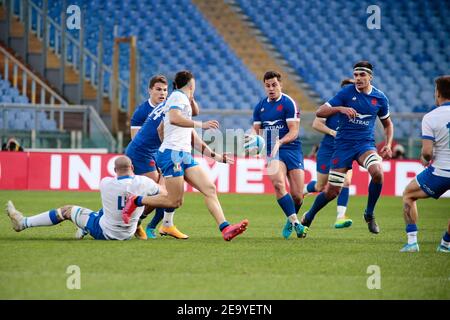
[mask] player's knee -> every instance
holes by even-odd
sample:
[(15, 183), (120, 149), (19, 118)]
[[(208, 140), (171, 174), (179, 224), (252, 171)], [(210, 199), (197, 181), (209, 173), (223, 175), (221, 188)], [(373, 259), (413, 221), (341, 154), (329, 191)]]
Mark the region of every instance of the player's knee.
[(275, 181), (272, 181), (273, 186), (276, 192), (279, 193), (286, 193), (284, 192), (285, 190), (285, 183), (283, 181), (277, 180), (273, 180)]
[(205, 187), (204, 191), (206, 196), (214, 196), (216, 193), (217, 192), (216, 187), (214, 183), (210, 183)]
[(317, 181), (315, 187), (316, 191), (318, 192), (322, 192), (324, 189), (326, 184), (321, 182)]
[(326, 199), (329, 200), (335, 199), (339, 194), (341, 188), (337, 186), (331, 185), (333, 184), (328, 184), (324, 191)]
[(74, 205), (67, 205), (58, 209), (61, 213), (62, 220), (70, 220), (71, 218), (71, 214), (73, 206)]
[(378, 183), (379, 184), (383, 183), (383, 173), (381, 169), (380, 170), (376, 170), (371, 174), (372, 180), (374, 183)]
[(303, 197), (302, 196), (297, 194), (293, 194), (292, 196), (294, 203), (298, 205), (302, 204), (303, 200)]

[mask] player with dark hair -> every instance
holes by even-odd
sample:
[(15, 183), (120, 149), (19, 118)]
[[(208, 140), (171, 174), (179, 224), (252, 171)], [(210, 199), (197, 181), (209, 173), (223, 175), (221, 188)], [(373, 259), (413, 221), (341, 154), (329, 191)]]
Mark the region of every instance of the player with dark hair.
[[(281, 234), (286, 240), (292, 233), (294, 228), (298, 238), (305, 237), (307, 230), (299, 221), (297, 215), (302, 204), (303, 200), (304, 168), (301, 144), (299, 137), (300, 114), (295, 102), (292, 98), (282, 92), (282, 87), (281, 76), (278, 72), (272, 71), (267, 71), (263, 78), (264, 86), (267, 97), (264, 98), (255, 106), (253, 116), (253, 131), (257, 134), (264, 135), (267, 142), (268, 170), (269, 177), (274, 188), (277, 201), (287, 218)], [(286, 191), (286, 179), (289, 181), (290, 193)]]
[[(403, 195), (403, 213), (406, 226), (406, 230), (408, 242), (403, 247), (400, 252), (415, 252), (419, 251), (417, 236), (418, 229), (416, 224), (418, 219), (417, 200), (432, 197), (436, 200), (443, 194), (450, 189), (450, 75), (438, 77), (435, 81), (436, 85), (435, 90), (435, 103), (437, 108), (423, 116), (422, 125), (422, 144), (421, 159), (426, 168), (409, 183), (405, 189)], [(445, 232), (437, 249), (440, 252), (450, 252), (450, 219)]]
[[(347, 171), (352, 168), (353, 161), (356, 161), (369, 172), (371, 179), (368, 189), (368, 200), (364, 215), (369, 231), (376, 234), (380, 231), (374, 216), (374, 208), (381, 193), (383, 180), (382, 159), (390, 159), (392, 155), (393, 125), (390, 117), (388, 100), (384, 93), (372, 86), (371, 82), (373, 78), (373, 67), (368, 61), (362, 61), (355, 64), (353, 70), (355, 84), (345, 86), (331, 99), (320, 107), (316, 113), (317, 117), (327, 118), (339, 113), (339, 126), (335, 140), (336, 149), (332, 155), (327, 188), (316, 197), (311, 208), (303, 215), (302, 224), (310, 226), (317, 212), (339, 195), (347, 177)], [(380, 153), (382, 157), (377, 154), (374, 135), (375, 131), (375, 123), (378, 116), (383, 124), (386, 139), (386, 143)]]
[(188, 71), (181, 71), (176, 74), (174, 81), (174, 90), (165, 103), (163, 110), (165, 114), (163, 124), (163, 140), (156, 159), (166, 181), (167, 195), (151, 197), (130, 196), (123, 210), (123, 221), (128, 221), (130, 215), (137, 206), (147, 205), (153, 207), (176, 208), (180, 207), (183, 201), (185, 181), (198, 190), (204, 195), (208, 209), (218, 225), (224, 239), (229, 241), (246, 230), (249, 221), (245, 220), (237, 224), (230, 225), (225, 218), (224, 214), (217, 196), (216, 187), (192, 156), (192, 145), (204, 155), (221, 162), (228, 163), (233, 163), (233, 159), (226, 154), (217, 154), (208, 147), (197, 135), (194, 128), (211, 129), (218, 129), (219, 123), (215, 120), (201, 122), (192, 120), (192, 109), (190, 101), (194, 99), (195, 85), (195, 79), (192, 73)]
[[(331, 161), (332, 156), (335, 148), (335, 139), (338, 127), (339, 114), (336, 114), (327, 118), (322, 118), (316, 117), (313, 122), (312, 127), (321, 133), (325, 134), (320, 144), (317, 154), (316, 163), (317, 181), (313, 180), (306, 185), (304, 191), (304, 195), (314, 192), (320, 192), (324, 190), (326, 184), (327, 184)], [(346, 216), (346, 212), (349, 199), (349, 187), (352, 175), (352, 170), (349, 168), (346, 179), (337, 199), (337, 218), (335, 224), (335, 228), (346, 228), (352, 226), (352, 220)], [(341, 83), (341, 87), (348, 85), (354, 84), (354, 79), (344, 79)]]

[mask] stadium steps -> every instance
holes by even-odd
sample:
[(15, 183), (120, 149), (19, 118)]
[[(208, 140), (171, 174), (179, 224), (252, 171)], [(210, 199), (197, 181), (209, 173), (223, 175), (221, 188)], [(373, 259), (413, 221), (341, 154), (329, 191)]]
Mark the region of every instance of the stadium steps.
[[(64, 86), (61, 86), (60, 81), (61, 60), (52, 49), (47, 50), (46, 65), (45, 71), (33, 62), (40, 60), (37, 57), (43, 53), (43, 43), (35, 34), (30, 33), (28, 37), (27, 50), (26, 55), (29, 63), (24, 62), (26, 58), (12, 48), (8, 48), (7, 51), (12, 51), (14, 55), (31, 69), (37, 71), (33, 73), (72, 104), (78, 104), (95, 105), (97, 97), (97, 89), (93, 87), (89, 81), (85, 81), (83, 87), (83, 94), (81, 98), (76, 94), (77, 90), (65, 90), (66, 87), (79, 88), (79, 73), (70, 65), (64, 66)], [(14, 16), (10, 30), (9, 39), (14, 38), (15, 42), (23, 41), (24, 35), (24, 24)], [(104, 97), (100, 114), (107, 127), (111, 128), (111, 102), (108, 97)], [(118, 130), (124, 132), (126, 137), (129, 135), (129, 127), (127, 124), (127, 113), (119, 109), (119, 126)], [(6, 18), (4, 6), (0, 6), (0, 22)], [(31, 84), (27, 89), (28, 97), (31, 97)], [(37, 93), (36, 103), (40, 103), (40, 93)], [(2, 71), (4, 68), (4, 60), (0, 60)], [(20, 77), (19, 81), (23, 81)], [(32, 99), (29, 100), (33, 103)], [(12, 84), (12, 78), (10, 80)]]
[(295, 73), (290, 70), (288, 66), (280, 57), (275, 48), (271, 48), (264, 44), (256, 28), (251, 26), (247, 21), (246, 16), (239, 12), (230, 4), (222, 0), (213, 1), (205, 0), (191, 0), (222, 36), (235, 53), (258, 79), (262, 79), (265, 72), (269, 70), (279, 70), (284, 76), (283, 80), (284, 92), (292, 96), (297, 103), (301, 106), (302, 110), (314, 111), (317, 107), (317, 102), (302, 88), (298, 78), (293, 78)]

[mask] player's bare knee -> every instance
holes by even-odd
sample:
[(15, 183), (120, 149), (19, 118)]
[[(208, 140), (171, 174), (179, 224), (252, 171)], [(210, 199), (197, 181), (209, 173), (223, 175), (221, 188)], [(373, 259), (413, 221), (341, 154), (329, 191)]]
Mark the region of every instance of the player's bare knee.
[(283, 181), (275, 180), (272, 183), (276, 193), (282, 194), (285, 193), (285, 183)]
[(383, 179), (383, 174), (382, 170), (376, 170), (371, 174), (372, 180), (374, 183), (378, 183), (379, 184), (383, 183), (384, 177)]
[(73, 205), (66, 205), (56, 210), (59, 210), (61, 214), (62, 220), (70, 220), (71, 218), (71, 213)]
[(322, 183), (319, 183), (317, 180), (315, 187), (315, 188), (317, 192), (322, 192), (325, 188), (326, 184)]
[(298, 205), (302, 204), (303, 200), (303, 197), (302, 196), (297, 194), (293, 194), (292, 196), (294, 203)]

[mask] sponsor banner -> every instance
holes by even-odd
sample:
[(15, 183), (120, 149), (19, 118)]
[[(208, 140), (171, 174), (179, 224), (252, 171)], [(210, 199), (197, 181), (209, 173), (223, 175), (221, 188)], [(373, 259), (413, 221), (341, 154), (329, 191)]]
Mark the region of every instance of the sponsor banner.
[[(37, 152), (0, 152), (0, 190), (70, 190), (95, 191), (99, 189), (100, 180), (106, 176), (114, 176), (114, 161), (118, 154), (57, 153)], [(257, 158), (237, 158), (234, 165), (219, 164), (206, 158), (196, 158), (216, 185), (219, 193), (247, 193), (251, 194), (270, 193), (275, 192), (265, 169), (265, 160)], [(408, 182), (424, 169), (419, 161), (411, 160), (383, 161), (384, 176), (383, 195), (392, 195), (401, 196)], [(350, 188), (350, 195), (367, 195), (367, 188), (370, 177), (367, 171), (354, 163), (352, 182)], [(305, 184), (316, 178), (316, 162), (311, 159), (305, 159)], [(185, 189), (189, 192), (199, 192), (186, 185)], [(450, 197), (450, 191), (443, 196)]]

